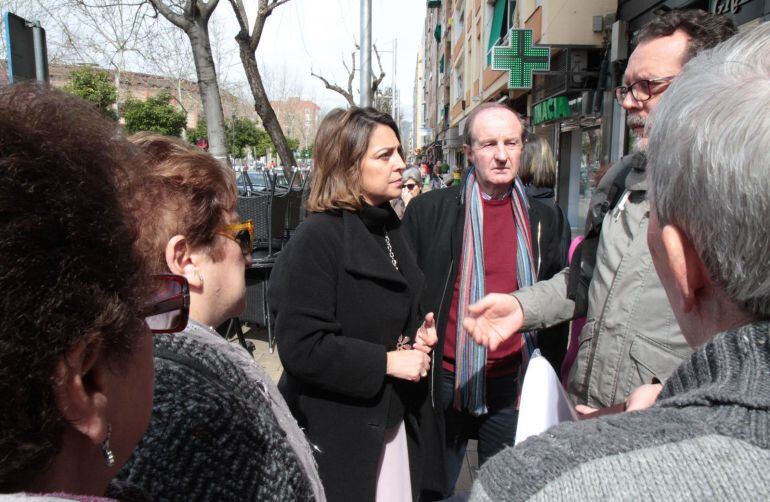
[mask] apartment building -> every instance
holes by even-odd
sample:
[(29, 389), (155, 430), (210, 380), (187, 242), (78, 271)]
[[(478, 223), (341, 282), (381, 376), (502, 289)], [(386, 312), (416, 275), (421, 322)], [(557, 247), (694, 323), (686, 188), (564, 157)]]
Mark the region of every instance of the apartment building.
[(418, 48), (415, 72), (415, 78), (413, 96), (413, 113), (411, 143), (409, 151), (410, 157), (421, 154), (423, 147), (429, 141), (430, 132), (425, 126), (424, 122), (425, 116), (424, 83), (424, 48), (422, 42)]
[[(588, 202), (595, 189), (597, 178), (603, 170), (634, 147), (625, 126), (625, 113), (615, 101), (612, 89), (621, 81), (635, 32), (655, 16), (672, 9), (697, 8), (729, 16), (742, 29), (770, 19), (770, 0), (428, 0), (424, 36), (424, 130), (430, 134), (421, 153), (426, 160), (442, 160), (454, 167), (467, 168), (461, 140), (466, 118), (473, 108), (484, 102), (496, 101), (506, 104), (526, 117), (529, 130), (546, 138), (552, 146), (558, 164), (557, 200), (568, 216), (574, 231), (582, 231)], [(531, 89), (508, 89), (508, 73), (491, 68), (491, 48), (508, 44), (511, 29), (532, 29), (534, 44), (549, 47), (551, 51), (550, 71), (535, 73)]]
[[(577, 227), (582, 198), (586, 203), (590, 195), (583, 172), (598, 169), (601, 151), (601, 104), (604, 92), (599, 87), (602, 58), (608, 43), (607, 22), (613, 21), (617, 0), (429, 0), (424, 33), (424, 96), (426, 107), (425, 127), (432, 132), (431, 142), (422, 151), (429, 160), (442, 160), (454, 167), (465, 168), (467, 163), (462, 148), (462, 136), (467, 115), (481, 103), (495, 101), (507, 104), (527, 118), (531, 129), (549, 140), (560, 160), (560, 202), (568, 213), (573, 226)], [(535, 74), (532, 89), (508, 89), (508, 72), (491, 69), (491, 47), (508, 44), (511, 29), (532, 28), (534, 44), (551, 47), (551, 70), (544, 74)]]
[(289, 97), (288, 99), (279, 101), (271, 101), (271, 104), (276, 114), (278, 120), (286, 136), (299, 140), (299, 149), (304, 149), (312, 145), (320, 122), (320, 107), (315, 103), (308, 100), (304, 100), (299, 97)]

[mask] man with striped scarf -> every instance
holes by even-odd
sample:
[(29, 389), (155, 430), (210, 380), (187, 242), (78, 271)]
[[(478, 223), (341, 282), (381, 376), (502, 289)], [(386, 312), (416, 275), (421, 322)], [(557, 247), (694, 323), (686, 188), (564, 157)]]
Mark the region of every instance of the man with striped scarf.
[(407, 209), (403, 222), (427, 282), (421, 308), (437, 313), (437, 330), (439, 337), (432, 366), (430, 394), (434, 407), (443, 407), (446, 433), (445, 451), (442, 445), (424, 445), (432, 468), (446, 456), (447, 491), (452, 492), (461, 467), (468, 439), (477, 438), (480, 464), (514, 440), (518, 410), (518, 389), (528, 358), (537, 343), (535, 332), (520, 333), (492, 352), (477, 344), (461, 327), (466, 308), (488, 293), (513, 291), (555, 274), (566, 262), (566, 244), (559, 242), (563, 234), (562, 223), (542, 202), (527, 198), (517, 174), (525, 133), (523, 122), (514, 111), (498, 103), (486, 103), (475, 107), (466, 120), (464, 150), (471, 166), (464, 183), (458, 186), (433, 191), (414, 200)]

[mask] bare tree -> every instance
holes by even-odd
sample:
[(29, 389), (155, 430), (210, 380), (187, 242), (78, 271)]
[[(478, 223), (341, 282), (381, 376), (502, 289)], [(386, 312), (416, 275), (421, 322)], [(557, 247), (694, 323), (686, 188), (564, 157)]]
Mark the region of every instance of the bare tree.
[(282, 162), (286, 166), (296, 166), (296, 161), (267, 95), (260, 73), (256, 58), (256, 51), (260, 42), (265, 23), (268, 18), (275, 8), (290, 0), (258, 0), (258, 8), (253, 28), (249, 30), (250, 24), (243, 0), (229, 0), (235, 13), (240, 29), (235, 38), (238, 44), (240, 56), (255, 103), (255, 109), (262, 121), (264, 127), (271, 139)]
[(49, 58), (53, 62), (84, 62), (112, 69), (118, 94), (118, 103), (121, 96), (121, 74), (126, 66), (126, 59), (136, 55), (138, 60), (144, 58), (143, 50), (150, 35), (147, 29), (146, 16), (149, 7), (144, 0), (124, 0), (120, 1), (102, 0), (16, 0), (14, 6), (31, 13), (44, 24), (48, 37), (47, 41)]
[(279, 101), (284, 101), (291, 97), (302, 97), (304, 93), (304, 88), (303, 83), (296, 73), (288, 69), (285, 62), (274, 64), (270, 64), (260, 61), (260, 73), (268, 96), (272, 102)]
[[(343, 96), (347, 101), (350, 106), (356, 106), (353, 90), (353, 82), (355, 77), (356, 67), (356, 54), (360, 48), (357, 43), (355, 49), (351, 54), (351, 66), (349, 67), (343, 58), (343, 65), (348, 73), (347, 88), (343, 88), (339, 85), (330, 83), (327, 79), (320, 75), (315, 73), (311, 70), (311, 75), (321, 80), (327, 89), (334, 91)], [(371, 88), (371, 95), (376, 97), (379, 86), (385, 77), (385, 73), (382, 66), (380, 54), (375, 44), (373, 48), (380, 71), (378, 76), (372, 81)]]
[(164, 76), (175, 81), (175, 95), (177, 103), (187, 114), (188, 111), (183, 103), (200, 99), (198, 90), (190, 88), (189, 82), (195, 82), (195, 67), (189, 41), (184, 32), (169, 23), (162, 26), (155, 26), (150, 48), (144, 51), (143, 67), (150, 73)]
[(161, 0), (149, 0), (153, 7), (170, 22), (185, 32), (189, 39), (195, 65), (199, 89), (205, 115), (208, 134), (209, 150), (213, 156), (227, 163), (227, 148), (225, 134), (225, 125), (218, 81), (209, 38), (208, 23), (211, 16), (218, 4), (219, 0), (185, 0), (184, 5), (179, 5), (178, 1), (174, 1), (167, 5)]

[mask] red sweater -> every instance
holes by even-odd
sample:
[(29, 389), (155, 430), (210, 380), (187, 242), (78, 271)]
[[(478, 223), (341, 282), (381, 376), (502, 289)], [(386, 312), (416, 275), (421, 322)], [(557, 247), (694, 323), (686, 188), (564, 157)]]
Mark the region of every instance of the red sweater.
[[(510, 196), (502, 200), (483, 200), (483, 223), (484, 227), (483, 242), (485, 273), (485, 293), (510, 293), (518, 288), (517, 279), (516, 260), (517, 256), (516, 231)], [(487, 354), (487, 377), (499, 377), (517, 373), (521, 360), (522, 340), (520, 336), (514, 336), (505, 341), (498, 349)], [(442, 365), (445, 370), (454, 372), (456, 344), (457, 316), (461, 275), (459, 269), (455, 283), (452, 300), (446, 327)]]

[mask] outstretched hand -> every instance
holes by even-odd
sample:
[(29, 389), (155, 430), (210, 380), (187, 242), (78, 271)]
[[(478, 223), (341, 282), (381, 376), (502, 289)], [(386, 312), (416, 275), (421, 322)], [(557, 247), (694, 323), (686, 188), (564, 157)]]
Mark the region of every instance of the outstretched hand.
[(499, 345), (521, 329), (523, 322), (523, 312), (517, 299), (512, 295), (496, 293), (486, 295), (476, 303), (469, 306), (463, 322), (463, 328), (474, 338), (475, 342), (486, 347), (491, 351), (496, 350)]

